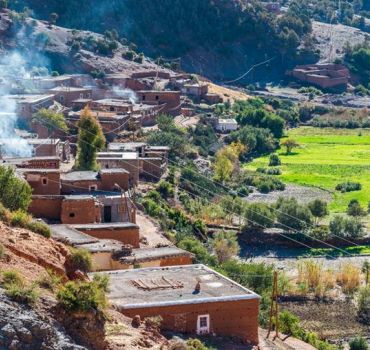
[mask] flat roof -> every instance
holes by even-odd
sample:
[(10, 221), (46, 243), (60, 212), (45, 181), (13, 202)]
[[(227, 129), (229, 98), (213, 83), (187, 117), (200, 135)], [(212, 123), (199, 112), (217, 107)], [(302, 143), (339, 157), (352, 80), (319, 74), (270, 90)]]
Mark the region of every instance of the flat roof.
[(72, 195), (66, 195), (65, 194), (64, 199), (71, 200), (78, 200), (93, 199), (94, 197), (90, 194), (74, 194)]
[(16, 172), (29, 173), (59, 173), (62, 171), (59, 169), (41, 168), (16, 168)]
[(139, 147), (143, 147), (147, 145), (145, 142), (112, 142), (108, 144), (108, 149), (112, 151), (113, 150), (134, 150)]
[(99, 239), (94, 242), (90, 242), (79, 244), (78, 248), (86, 249), (92, 253), (103, 252), (121, 252), (123, 243), (119, 241), (107, 239)]
[[(108, 271), (103, 273), (109, 275), (110, 283), (108, 298), (111, 304), (120, 309), (128, 309), (195, 304), (214, 302), (222, 302), (253, 299), (260, 298), (257, 294), (240, 285), (228, 278), (202, 264), (188, 265), (166, 267), (146, 268), (127, 270)], [(195, 287), (199, 280), (201, 288), (199, 293), (195, 292)]]
[(56, 224), (54, 225), (50, 225), (51, 237), (56, 240), (73, 246), (76, 245), (86, 244), (98, 242), (99, 240), (75, 229), (69, 225)]
[(128, 160), (133, 160), (138, 159), (138, 156), (136, 152), (98, 152), (97, 155), (97, 160), (117, 159)]
[(131, 264), (163, 258), (167, 257), (182, 256), (194, 256), (191, 253), (179, 248), (175, 246), (167, 246), (169, 247), (148, 248), (132, 249), (132, 255), (121, 257), (119, 261), (126, 263)]
[(110, 173), (125, 173), (129, 174), (129, 171), (125, 170), (127, 169), (119, 168), (109, 168), (107, 169), (102, 169), (99, 171), (101, 174)]
[(7, 95), (3, 97), (8, 98), (15, 100), (20, 103), (24, 102), (27, 103), (36, 103), (47, 99), (51, 99), (54, 98), (54, 95), (50, 94), (19, 94), (15, 95)]
[(26, 139), (28, 144), (33, 145), (50, 144), (55, 144), (55, 145), (60, 142), (60, 139), (41, 139), (35, 138), (37, 139)]
[(74, 91), (72, 92), (85, 91), (91, 91), (92, 89), (93, 88), (79, 87), (62, 86), (58, 86), (58, 87), (53, 88), (48, 91), (63, 92), (67, 92)]
[(78, 230), (81, 229), (93, 230), (96, 229), (110, 229), (115, 230), (113, 229), (132, 228), (139, 228), (139, 226), (133, 223), (129, 222), (116, 222), (112, 223), (101, 223), (81, 224), (74, 224), (70, 226)]
[(131, 106), (133, 105), (129, 100), (125, 99), (117, 99), (113, 98), (111, 99), (107, 98), (107, 99), (96, 100), (92, 102), (103, 105), (116, 106)]
[(73, 172), (63, 173), (61, 176), (61, 180), (66, 181), (92, 181), (97, 179), (98, 173), (99, 172), (91, 171), (71, 171)]
[(237, 121), (235, 119), (229, 118), (231, 119), (220, 119), (218, 120), (218, 124), (224, 124), (228, 123), (237, 124)]

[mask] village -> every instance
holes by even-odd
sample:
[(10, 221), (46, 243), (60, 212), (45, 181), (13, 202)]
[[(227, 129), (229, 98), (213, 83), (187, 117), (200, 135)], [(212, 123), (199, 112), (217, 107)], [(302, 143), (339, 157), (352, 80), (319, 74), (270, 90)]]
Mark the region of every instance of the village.
[[(185, 120), (195, 116), (198, 103), (213, 104), (222, 102), (222, 97), (208, 92), (208, 83), (198, 81), (193, 76), (184, 74), (173, 75), (158, 70), (137, 72), (129, 76), (122, 74), (108, 74), (102, 81), (83, 74), (41, 77), (12, 82), (17, 84), (16, 94), (9, 94), (3, 98), (15, 102), (15, 112), (19, 118), (18, 122), (25, 127), (12, 138), (0, 139), (1, 166), (14, 168), (17, 176), (28, 183), (32, 189), (32, 200), (28, 210), (31, 215), (49, 225), (53, 239), (71, 247), (88, 251), (92, 257), (92, 272), (108, 273), (110, 280), (110, 292), (108, 296), (110, 303), (126, 316), (142, 318), (161, 315), (164, 329), (182, 333), (209, 334), (239, 338), (248, 344), (258, 344), (258, 312), (259, 296), (206, 266), (199, 264), (193, 264), (195, 255), (177, 247), (161, 234), (135, 201), (135, 192), (148, 183), (158, 183), (167, 170), (169, 148), (165, 146), (151, 146), (134, 138), (139, 130), (146, 127), (155, 127), (157, 117), (163, 113)], [(38, 111), (46, 109), (63, 114), (69, 128), (75, 131), (81, 114), (86, 108), (99, 121), (107, 141), (106, 148), (97, 154), (98, 171), (73, 170), (77, 151), (77, 132), (69, 133), (36, 120), (34, 116)], [(237, 124), (234, 119), (216, 119), (214, 123), (215, 130), (222, 133), (236, 130)], [(25, 149), (18, 150), (16, 143), (26, 143)], [(21, 87), (27, 87), (32, 93), (22, 93)]]

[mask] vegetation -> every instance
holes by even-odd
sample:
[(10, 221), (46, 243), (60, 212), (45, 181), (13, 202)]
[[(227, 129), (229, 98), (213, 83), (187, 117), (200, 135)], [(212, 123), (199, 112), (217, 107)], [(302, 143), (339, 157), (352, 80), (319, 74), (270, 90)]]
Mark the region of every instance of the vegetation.
[(57, 131), (68, 132), (68, 128), (63, 114), (61, 113), (55, 112), (52, 110), (43, 108), (33, 115), (33, 120), (34, 122), (38, 122), (45, 127), (48, 131), (49, 136), (51, 136), (53, 132)]
[(348, 182), (341, 183), (336, 186), (335, 189), (344, 193), (345, 192), (360, 191), (362, 187), (360, 183), (356, 182), (352, 182), (346, 181)]
[(369, 346), (368, 348), (367, 340), (361, 336), (358, 336), (358, 337), (351, 339), (349, 343), (350, 349), (351, 350), (368, 350)]
[(98, 121), (92, 115), (89, 109), (86, 106), (82, 113), (78, 123), (79, 131), (78, 135), (77, 148), (77, 152), (76, 169), (83, 170), (97, 170), (96, 156), (97, 152), (103, 148), (105, 144), (105, 138), (100, 125)]
[(88, 251), (84, 249), (71, 249), (71, 254), (69, 259), (71, 264), (71, 267), (75, 270), (79, 270), (83, 272), (87, 272), (91, 271), (92, 265), (92, 260), (91, 253)]
[(370, 286), (366, 286), (362, 288), (361, 288), (359, 292), (358, 299), (358, 316), (361, 322), (365, 323), (366, 324), (370, 324)]
[(60, 288), (57, 294), (57, 298), (60, 304), (69, 311), (74, 312), (88, 312), (93, 310), (97, 310), (102, 311), (107, 307), (107, 301), (105, 293), (106, 289), (106, 284), (102, 285), (99, 280), (94, 280), (88, 282), (76, 281), (72, 281), (68, 282)]
[(293, 139), (286, 139), (281, 142), (281, 146), (285, 147), (286, 151), (287, 156), (288, 155), (292, 154), (292, 152), (294, 148), (297, 148), (301, 145), (298, 142)]
[(0, 284), (5, 290), (5, 294), (11, 299), (17, 302), (24, 304), (32, 304), (36, 302), (38, 298), (38, 293), (35, 288), (35, 285), (31, 284), (32, 285), (27, 285), (23, 278), (17, 271), (10, 270), (8, 271), (4, 271), (2, 275), (2, 279)]
[(22, 180), (15, 175), (14, 170), (10, 167), (6, 167), (0, 166), (0, 202), (8, 209), (12, 211), (17, 209), (26, 210), (31, 201), (31, 196), (32, 190), (28, 183)]
[(224, 263), (228, 261), (233, 257), (239, 254), (240, 248), (237, 239), (236, 233), (222, 231), (217, 233), (216, 233), (211, 243), (216, 256), (220, 264)]
[[(355, 197), (360, 203), (363, 206), (367, 205), (370, 194), (370, 158), (367, 151), (370, 143), (370, 132), (366, 129), (362, 129), (362, 136), (359, 136), (359, 130), (337, 129), (331, 129), (329, 128), (321, 129), (309, 127), (300, 127), (300, 128), (289, 131), (289, 136), (295, 139), (302, 146), (295, 151), (295, 154), (287, 156), (284, 151), (279, 151), (278, 154), (282, 162), (281, 169), (283, 174), (277, 177), (287, 183), (292, 183), (321, 188), (333, 192), (338, 183), (348, 182), (359, 182), (362, 186), (361, 190), (357, 191)], [(330, 210), (337, 212), (344, 212), (350, 200), (353, 199), (353, 192), (340, 192), (333, 193), (333, 199), (328, 206)], [(267, 166), (269, 159), (265, 156), (255, 160), (246, 167), (251, 170)]]

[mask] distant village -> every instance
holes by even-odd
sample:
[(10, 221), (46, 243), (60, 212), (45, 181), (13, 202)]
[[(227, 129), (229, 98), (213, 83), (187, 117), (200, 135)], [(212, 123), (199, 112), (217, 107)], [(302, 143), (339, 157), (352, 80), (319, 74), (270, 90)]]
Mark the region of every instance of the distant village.
[[(28, 209), (31, 214), (50, 225), (52, 238), (75, 248), (83, 248), (92, 254), (93, 270), (107, 273), (110, 277), (110, 302), (124, 314), (131, 317), (138, 315), (142, 317), (157, 316), (159, 306), (165, 327), (174, 331), (202, 334), (210, 333), (238, 337), (249, 343), (258, 344), (258, 295), (203, 265), (193, 265), (194, 255), (177, 247), (167, 240), (152, 239), (146, 235), (149, 229), (143, 229), (137, 221), (138, 204), (134, 201), (137, 187), (148, 182), (158, 182), (167, 170), (169, 147), (148, 145), (134, 137), (141, 128), (155, 127), (157, 116), (164, 114), (186, 118), (194, 116), (198, 103), (209, 105), (223, 102), (222, 97), (208, 92), (208, 84), (186, 74), (173, 75), (164, 71), (144, 71), (127, 75), (118, 73), (105, 75), (104, 79), (98, 80), (84, 74), (38, 77), (16, 81), (16, 86), (22, 86), (22, 91), (7, 87), (12, 93), (4, 97), (16, 105), (17, 124), (25, 126), (10, 138), (0, 138), (0, 165), (13, 167), (18, 176), (28, 182), (32, 189), (32, 201)], [(77, 126), (81, 113), (86, 106), (100, 123), (107, 141), (106, 150), (97, 153), (98, 171), (77, 171), (73, 169), (78, 131)], [(51, 135), (46, 125), (36, 121), (33, 117), (41, 109), (50, 109), (63, 114), (70, 131), (54, 130)], [(234, 119), (214, 119), (214, 128), (221, 133), (226, 133), (237, 129), (238, 125)], [(26, 152), (17, 146), (21, 143), (26, 143)], [(33, 93), (24, 93), (28, 89)]]

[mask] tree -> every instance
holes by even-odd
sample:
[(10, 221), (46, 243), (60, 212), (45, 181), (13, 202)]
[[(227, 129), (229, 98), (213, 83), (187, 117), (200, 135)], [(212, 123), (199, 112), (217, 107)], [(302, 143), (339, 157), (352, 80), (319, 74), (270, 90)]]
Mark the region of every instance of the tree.
[(350, 349), (351, 350), (366, 350), (370, 349), (368, 347), (366, 338), (362, 337), (363, 336), (358, 336), (358, 337), (351, 339), (349, 343)]
[(362, 208), (358, 200), (356, 199), (352, 199), (349, 203), (347, 209), (347, 214), (350, 216), (357, 217), (364, 216), (366, 215), (366, 211)]
[(329, 213), (326, 202), (319, 199), (315, 199), (308, 204), (308, 208), (310, 209), (311, 213), (315, 218), (315, 224), (317, 225), (320, 218), (322, 218), (328, 215)]
[(269, 166), (277, 166), (281, 165), (281, 161), (279, 157), (276, 153), (274, 153), (270, 155), (269, 160)]
[(50, 13), (49, 18), (50, 25), (55, 25), (59, 17), (59, 15), (57, 13), (53, 12), (54, 13)]
[(230, 232), (223, 231), (216, 233), (212, 241), (212, 246), (215, 253), (220, 264), (224, 263), (230, 260), (231, 258), (239, 253), (240, 249), (237, 239), (236, 233)]
[(248, 231), (250, 228), (252, 229), (261, 231), (265, 228), (269, 228), (273, 226), (276, 218), (274, 213), (269, 206), (263, 203), (252, 203), (246, 207), (245, 213), (246, 223), (246, 227), (243, 229)]
[(77, 143), (77, 155), (76, 168), (80, 170), (93, 170), (97, 169), (96, 157), (96, 153), (104, 147), (105, 143), (105, 138), (100, 125), (98, 121), (92, 115), (89, 109), (86, 106), (81, 115), (80, 119), (78, 123), (79, 131)]
[(13, 169), (9, 167), (0, 166), (0, 202), (7, 208), (12, 211), (20, 209), (26, 211), (31, 201), (32, 190), (28, 183), (16, 176)]
[(364, 236), (365, 232), (364, 231), (364, 227), (360, 220), (357, 218), (349, 218), (345, 220), (344, 228), (345, 232), (345, 234), (349, 237), (354, 238), (356, 239)]
[(288, 198), (280, 197), (277, 202), (276, 205), (278, 213), (277, 214), (277, 221), (284, 229), (289, 231), (293, 230), (303, 230), (310, 226), (312, 220), (312, 216), (310, 211), (307, 206), (300, 205), (295, 198)]
[(298, 142), (293, 139), (286, 139), (281, 142), (281, 145), (286, 148), (286, 154), (291, 154), (293, 149), (298, 147), (301, 145)]
[(346, 236), (345, 235), (345, 218), (341, 216), (337, 215), (336, 214), (331, 220), (329, 224), (329, 229), (331, 234), (342, 237)]
[(51, 136), (53, 132), (58, 131), (68, 132), (68, 127), (66, 123), (65, 119), (62, 113), (59, 113), (52, 110), (43, 108), (44, 109), (41, 109), (33, 115), (33, 120), (34, 122), (38, 122), (45, 127), (48, 131), (49, 138)]

